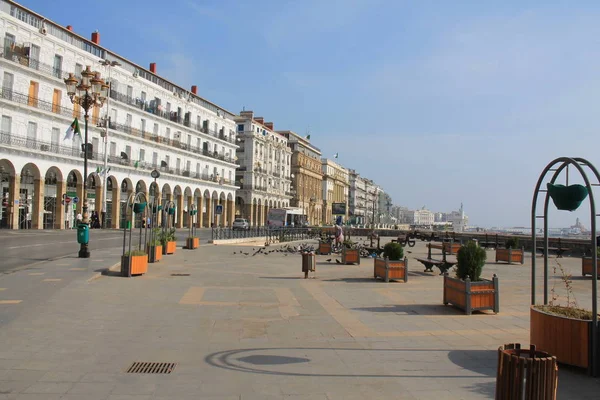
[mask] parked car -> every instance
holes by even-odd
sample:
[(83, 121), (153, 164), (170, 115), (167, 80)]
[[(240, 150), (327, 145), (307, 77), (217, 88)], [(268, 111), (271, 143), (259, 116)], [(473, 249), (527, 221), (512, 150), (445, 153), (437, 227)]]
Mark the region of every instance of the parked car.
[(240, 218), (236, 218), (233, 223), (232, 225), (232, 229), (236, 230), (239, 229), (244, 230), (248, 230), (249, 228), (249, 223), (247, 219)]

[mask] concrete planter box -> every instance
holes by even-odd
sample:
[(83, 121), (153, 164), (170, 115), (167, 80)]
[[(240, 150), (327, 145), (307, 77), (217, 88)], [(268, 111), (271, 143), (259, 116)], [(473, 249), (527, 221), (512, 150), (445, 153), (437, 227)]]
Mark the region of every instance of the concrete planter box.
[(359, 250), (357, 249), (349, 249), (344, 247), (343, 249), (342, 247), (342, 264), (356, 264), (360, 265), (360, 257)]
[(575, 319), (548, 313), (532, 306), (530, 310), (530, 343), (536, 345), (536, 348), (540, 350), (556, 356), (558, 362), (587, 369), (590, 365), (591, 335), (592, 321)]
[(396, 260), (392, 261), (386, 258), (374, 258), (374, 279), (381, 278), (385, 281), (383, 282), (388, 282), (391, 280), (402, 281), (406, 283), (408, 279), (408, 270), (407, 272), (408, 261), (406, 257), (404, 260)]
[(163, 248), (162, 244), (158, 246), (148, 246), (147, 248), (148, 258), (148, 262), (150, 263), (154, 263), (160, 261), (162, 258)]
[(197, 237), (193, 237), (191, 238), (187, 238), (186, 243), (186, 248), (189, 249), (197, 249), (199, 246), (199, 238)]
[(472, 314), (472, 311), (481, 310), (491, 310), (495, 313), (499, 313), (499, 296), (498, 279), (496, 275), (490, 280), (485, 280), (474, 282), (470, 281), (470, 279), (462, 280), (450, 277), (447, 272), (444, 275), (444, 284), (443, 301), (444, 305), (451, 304), (456, 307), (465, 311), (467, 315)]
[(524, 249), (523, 247), (520, 249), (511, 249), (513, 248), (505, 249), (496, 249), (496, 258), (495, 256), (496, 263), (500, 261), (507, 262), (510, 264), (517, 263), (524, 264)]
[[(583, 257), (582, 260), (582, 276), (591, 275), (593, 274), (592, 262), (593, 262), (592, 258), (590, 257)], [(597, 263), (598, 278), (600, 278), (600, 257)]]
[[(131, 275), (139, 275), (147, 273), (148, 265), (148, 254), (137, 256), (122, 256), (121, 261), (121, 275), (127, 277), (128, 275), (127, 271), (131, 270)], [(130, 258), (131, 260), (131, 266), (130, 263)]]
[(332, 248), (331, 243), (324, 242), (320, 242), (319, 245), (317, 252), (318, 254), (323, 255), (327, 255), (331, 254), (332, 250)]
[(165, 244), (167, 245), (163, 247), (163, 255), (172, 254), (174, 254), (176, 250), (176, 242), (174, 241), (170, 241)]

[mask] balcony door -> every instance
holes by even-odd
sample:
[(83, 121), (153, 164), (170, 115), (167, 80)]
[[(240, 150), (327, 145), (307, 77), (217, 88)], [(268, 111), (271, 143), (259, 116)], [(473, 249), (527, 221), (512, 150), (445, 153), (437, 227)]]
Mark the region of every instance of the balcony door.
[(27, 147), (30, 148), (35, 148), (36, 146), (37, 132), (37, 123), (33, 122), (29, 122), (28, 124), (27, 135)]
[(12, 98), (12, 94), (14, 81), (14, 77), (12, 73), (4, 72), (3, 76), (2, 95), (3, 98), (11, 100)]

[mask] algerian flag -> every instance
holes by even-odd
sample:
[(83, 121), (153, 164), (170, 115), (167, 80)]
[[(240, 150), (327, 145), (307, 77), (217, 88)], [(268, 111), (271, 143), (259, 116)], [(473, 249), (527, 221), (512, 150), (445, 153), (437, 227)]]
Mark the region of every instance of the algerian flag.
[(339, 153), (335, 153), (334, 158), (337, 159), (339, 155)]
[(311, 136), (310, 134), (309, 135), (308, 134), (306, 138), (308, 139), (306, 140), (310, 140)]
[(63, 140), (72, 139), (73, 139), (74, 135), (75, 134), (80, 136), (81, 138), (81, 132), (79, 126), (78, 120), (76, 117), (69, 127), (66, 132), (66, 134)]
[(138, 168), (139, 164), (139, 161), (135, 161), (134, 166), (136, 168)]

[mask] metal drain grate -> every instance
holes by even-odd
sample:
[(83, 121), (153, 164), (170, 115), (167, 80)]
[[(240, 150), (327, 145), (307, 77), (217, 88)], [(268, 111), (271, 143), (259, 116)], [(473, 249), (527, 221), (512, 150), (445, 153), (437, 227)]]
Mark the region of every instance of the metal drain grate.
[(171, 274), (171, 276), (190, 276), (190, 274), (188, 273), (175, 273)]
[(144, 362), (135, 362), (127, 369), (126, 373), (147, 374), (170, 374), (175, 368), (177, 364), (175, 363)]

